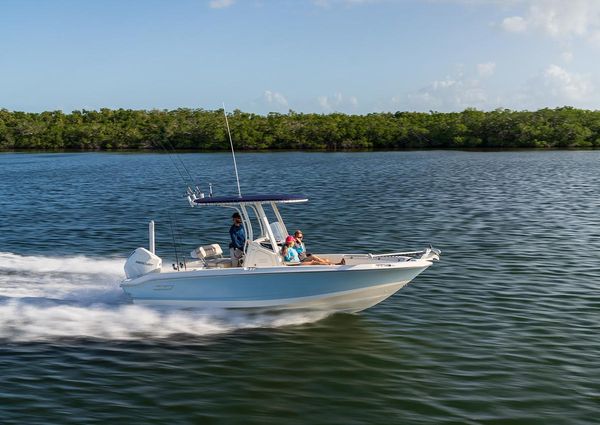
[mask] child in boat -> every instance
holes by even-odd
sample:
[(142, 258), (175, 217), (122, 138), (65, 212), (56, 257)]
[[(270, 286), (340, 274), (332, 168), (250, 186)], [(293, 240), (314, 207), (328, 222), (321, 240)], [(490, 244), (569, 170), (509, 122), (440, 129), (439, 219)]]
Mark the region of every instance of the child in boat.
[(301, 264), (298, 253), (294, 247), (295, 240), (294, 237), (288, 235), (285, 240), (284, 244), (283, 244), (281, 253), (285, 262), (292, 263)]

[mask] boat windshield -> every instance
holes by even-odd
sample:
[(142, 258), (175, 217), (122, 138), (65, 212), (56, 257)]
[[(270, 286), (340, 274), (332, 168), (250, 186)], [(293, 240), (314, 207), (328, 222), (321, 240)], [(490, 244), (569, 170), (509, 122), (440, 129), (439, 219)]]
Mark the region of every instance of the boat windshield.
[[(308, 198), (303, 195), (275, 194), (268, 195), (255, 195), (211, 197), (189, 198), (191, 206), (217, 206), (235, 209), (241, 215), (243, 225), (245, 229), (247, 240), (257, 242), (267, 248), (278, 254), (279, 254), (279, 247), (287, 235), (289, 234), (279, 210), (277, 204), (296, 203), (307, 202)], [(268, 216), (265, 210), (270, 211)]]

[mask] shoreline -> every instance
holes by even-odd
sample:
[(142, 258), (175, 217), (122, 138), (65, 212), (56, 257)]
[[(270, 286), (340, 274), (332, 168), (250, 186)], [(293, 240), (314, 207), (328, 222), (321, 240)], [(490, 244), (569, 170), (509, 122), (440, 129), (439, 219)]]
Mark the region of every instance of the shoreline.
[[(584, 110), (566, 106), (553, 109), (546, 108), (535, 111), (514, 111), (506, 109), (487, 111), (468, 109), (461, 112), (381, 112), (364, 115), (300, 113), (290, 111), (286, 114), (273, 113), (262, 115), (235, 110), (228, 115), (236, 151), (317, 151), (322, 152), (432, 150), (442, 149), (455, 150), (570, 149), (600, 149), (600, 110)], [(207, 110), (199, 109), (153, 110), (105, 109), (98, 110), (85, 110), (66, 113), (55, 111), (37, 113), (17, 112), (0, 109), (0, 150), (17, 151), (140, 151), (216, 152), (229, 150), (230, 144), (225, 127), (223, 110)]]
[[(469, 152), (490, 153), (513, 152), (558, 152), (571, 151), (575, 152), (596, 151), (600, 151), (600, 147), (574, 147), (522, 148), (493, 148), (422, 148), (400, 149), (349, 149), (345, 150), (293, 149), (244, 150), (236, 148), (236, 154), (262, 154), (285, 153), (371, 153), (394, 152), (434, 152), (438, 151), (451, 152)], [(126, 154), (162, 154), (166, 155), (175, 154), (217, 154), (219, 153), (230, 154), (232, 151), (223, 149), (217, 150), (174, 150), (170, 151), (145, 149), (135, 150), (115, 150), (117, 149), (105, 150), (100, 149), (92, 150), (62, 149), (49, 149), (45, 150), (33, 149), (16, 149), (12, 150), (0, 149), (0, 154), (45, 154), (84, 153), (88, 154), (101, 153)]]

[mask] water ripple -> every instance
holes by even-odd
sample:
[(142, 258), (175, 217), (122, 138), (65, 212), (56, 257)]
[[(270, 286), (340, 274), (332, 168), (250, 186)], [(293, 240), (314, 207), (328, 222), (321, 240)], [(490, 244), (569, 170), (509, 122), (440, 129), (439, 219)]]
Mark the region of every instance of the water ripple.
[[(122, 275), (122, 260), (134, 247), (146, 244), (146, 221), (156, 219), (158, 253), (168, 261), (173, 256), (167, 216), (178, 225), (184, 252), (202, 243), (226, 243), (228, 218), (216, 210), (190, 210), (181, 200), (181, 186), (165, 155), (68, 154), (64, 155), (0, 155), (0, 196), (0, 406), (2, 424), (93, 423), (196, 423), (327, 424), (412, 423), (520, 424), (524, 423), (593, 424), (600, 404), (600, 340), (600, 232), (596, 216), (600, 206), (600, 152), (471, 152), (301, 153), (239, 154), (242, 191), (281, 192), (282, 165), (291, 163), (309, 183), (298, 185), (311, 199), (308, 205), (283, 208), (290, 228), (302, 227), (312, 251), (381, 251), (421, 247), (430, 241), (443, 250), (443, 260), (387, 301), (359, 315), (311, 316), (247, 316), (227, 313), (154, 310), (128, 304), (117, 284)], [(222, 154), (183, 154), (193, 175), (211, 178), (218, 194), (232, 193), (235, 186), (229, 156)]]

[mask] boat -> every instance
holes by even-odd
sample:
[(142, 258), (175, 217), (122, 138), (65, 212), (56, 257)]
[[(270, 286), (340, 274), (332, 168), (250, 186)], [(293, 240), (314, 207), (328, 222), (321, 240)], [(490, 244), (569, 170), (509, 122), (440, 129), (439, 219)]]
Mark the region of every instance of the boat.
[[(289, 234), (279, 209), (281, 205), (308, 202), (308, 197), (301, 195), (279, 194), (242, 195), (234, 148), (224, 104), (223, 111), (229, 139), (237, 184), (237, 196), (213, 196), (212, 184), (206, 197), (199, 187), (187, 187), (187, 198), (191, 207), (217, 207), (233, 209), (239, 215), (246, 236), (240, 259), (237, 255), (224, 256), (222, 248), (217, 244), (199, 246), (190, 253), (191, 261), (180, 262), (176, 252), (176, 261), (171, 268), (163, 267), (162, 260), (155, 252), (154, 221), (149, 222), (149, 249), (141, 247), (132, 252), (124, 266), (126, 277), (121, 283), (122, 288), (135, 304), (166, 307), (212, 309), (241, 309), (255, 311), (315, 311), (329, 313), (355, 313), (376, 305), (401, 289), (440, 258), (441, 251), (430, 246), (422, 250), (379, 254), (365, 253), (321, 253), (313, 255), (323, 260), (320, 264), (283, 261), (282, 247)], [(186, 173), (191, 177), (183, 162), (179, 161)]]
[(333, 264), (325, 265), (305, 265), (284, 262), (280, 248), (289, 234), (279, 209), (282, 205), (308, 202), (307, 196), (284, 194), (264, 194), (228, 196), (208, 196), (188, 188), (188, 201), (193, 208), (218, 207), (232, 209), (240, 214), (247, 239), (240, 263), (224, 255), (222, 248), (217, 244), (201, 246), (191, 252), (189, 261), (178, 262), (169, 267), (163, 267), (162, 260), (155, 252), (154, 221), (149, 224), (149, 249), (141, 247), (132, 252), (125, 264), (126, 277), (120, 284), (134, 304), (183, 308), (218, 309), (240, 309), (256, 311), (307, 311), (356, 313), (376, 305), (396, 293), (439, 259), (441, 251), (430, 246), (419, 251), (395, 252), (378, 254), (366, 253), (314, 253)]

